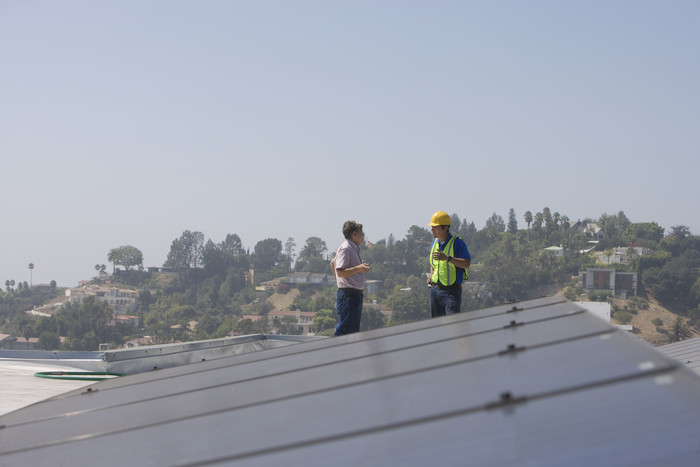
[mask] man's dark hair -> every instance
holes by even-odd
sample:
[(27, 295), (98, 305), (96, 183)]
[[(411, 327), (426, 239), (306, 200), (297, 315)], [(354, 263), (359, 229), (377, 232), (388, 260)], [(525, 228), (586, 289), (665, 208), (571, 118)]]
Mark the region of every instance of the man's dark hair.
[(354, 221), (346, 221), (343, 226), (342, 230), (343, 234), (346, 239), (350, 239), (353, 233), (357, 231), (362, 231), (363, 227), (362, 225)]

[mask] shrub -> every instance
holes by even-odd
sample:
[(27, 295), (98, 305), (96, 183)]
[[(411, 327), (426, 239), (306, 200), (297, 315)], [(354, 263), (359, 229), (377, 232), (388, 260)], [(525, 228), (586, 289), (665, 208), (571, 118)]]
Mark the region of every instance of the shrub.
[(649, 307), (649, 301), (640, 297), (634, 296), (629, 298), (629, 301), (640, 310), (647, 310)]
[(627, 311), (623, 310), (613, 314), (612, 318), (621, 324), (627, 324), (632, 321), (633, 315)]
[(569, 287), (565, 290), (564, 297), (571, 301), (575, 301), (578, 297), (575, 288)]
[(662, 327), (663, 325), (663, 320), (662, 320), (658, 317), (653, 320), (652, 319), (652, 324), (653, 324), (658, 327)]

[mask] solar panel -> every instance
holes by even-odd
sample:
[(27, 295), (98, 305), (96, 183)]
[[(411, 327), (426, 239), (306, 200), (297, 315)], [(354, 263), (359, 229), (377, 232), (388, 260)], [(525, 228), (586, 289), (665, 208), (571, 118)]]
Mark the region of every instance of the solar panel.
[(656, 348), (661, 352), (670, 357), (675, 359), (694, 372), (700, 375), (700, 337), (698, 338), (690, 339), (683, 341), (669, 344)]
[(578, 306), (557, 296), (537, 299), (403, 325), (234, 356), (104, 381), (0, 417), (0, 464), (70, 465), (73, 459), (99, 459), (100, 465), (340, 465), (636, 465), (700, 465), (700, 378), (673, 359), (636, 338), (616, 329)]

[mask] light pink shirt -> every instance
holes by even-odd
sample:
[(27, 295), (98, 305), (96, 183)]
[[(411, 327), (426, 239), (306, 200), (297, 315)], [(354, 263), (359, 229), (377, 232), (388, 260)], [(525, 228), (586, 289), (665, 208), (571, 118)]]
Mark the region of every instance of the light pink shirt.
[[(335, 269), (345, 269), (360, 265), (362, 262), (359, 253), (361, 248), (347, 238), (339, 247), (333, 260)], [(338, 288), (351, 288), (360, 290), (364, 290), (365, 280), (365, 273), (359, 272), (351, 276), (342, 278), (336, 275), (336, 281)]]

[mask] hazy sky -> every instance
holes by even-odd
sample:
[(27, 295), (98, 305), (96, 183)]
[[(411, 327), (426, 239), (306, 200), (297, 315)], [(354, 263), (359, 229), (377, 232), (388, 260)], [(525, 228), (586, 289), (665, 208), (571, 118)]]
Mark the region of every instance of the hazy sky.
[(144, 266), (162, 266), (172, 243), (184, 230), (199, 231), (217, 243), (236, 232), (247, 249), (266, 238), (295, 239), (298, 252), (309, 236), (321, 237), (333, 252), (342, 240), (341, 225), (348, 218), (363, 223), (368, 239), (403, 238), (411, 225), (425, 226), (434, 210), (456, 213), (482, 228), (493, 212), (507, 220), (509, 208), (515, 209), (520, 228), (525, 228), (523, 213), (547, 207), (574, 220), (624, 212), (632, 222), (656, 222), (666, 229), (681, 224), (700, 234), (698, 175), (700, 171), (700, 1), (329, 1), (210, 0), (206, 1), (0, 1), (0, 280), (30, 281), (28, 263), (34, 263), (32, 282), (74, 286), (95, 274), (94, 264), (106, 264), (109, 249), (132, 244), (144, 253)]

